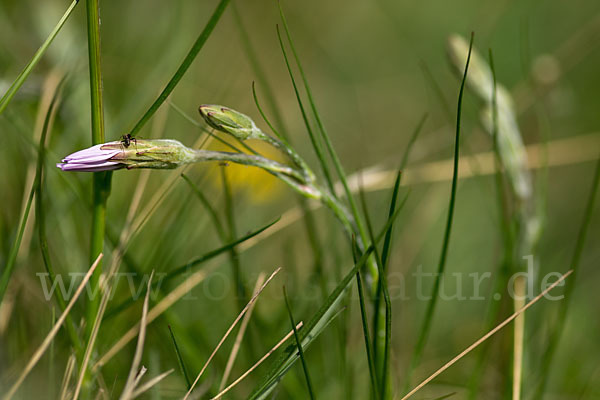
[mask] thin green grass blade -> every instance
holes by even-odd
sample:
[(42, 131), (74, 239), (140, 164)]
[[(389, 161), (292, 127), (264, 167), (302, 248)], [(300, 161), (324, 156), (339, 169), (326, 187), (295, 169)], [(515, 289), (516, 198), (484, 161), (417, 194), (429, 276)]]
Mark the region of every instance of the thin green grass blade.
[[(411, 136), (401, 159), (394, 184), (391, 197), (388, 218), (391, 218), (396, 209), (396, 205), (403, 171), (407, 163), (414, 144), (424, 125), (429, 114), (425, 113), (420, 120)], [(376, 329), (380, 329), (381, 303), (382, 292), (381, 281), (378, 281), (374, 302), (374, 307), (373, 324)], [(389, 229), (386, 233), (383, 245), (381, 259), (383, 272), (387, 274), (387, 268), (389, 261), (389, 254), (391, 247), (391, 242), (393, 229)], [(373, 347), (376, 352), (383, 352), (379, 342), (379, 335), (373, 335)]]
[[(374, 246), (369, 246), (355, 265), (339, 283), (321, 307), (309, 322), (300, 330), (300, 338), (304, 350), (322, 332), (333, 318), (334, 313), (343, 299), (344, 295), (349, 288), (352, 280), (360, 269), (364, 266), (374, 249)], [(248, 398), (253, 400), (264, 399), (268, 396), (285, 374), (291, 367), (298, 357), (295, 347), (286, 349), (279, 359), (275, 361), (272, 367), (258, 386), (257, 386)], [(383, 230), (379, 234), (376, 239), (376, 244), (380, 241), (389, 227), (397, 217), (408, 196), (406, 196), (401, 205), (391, 218), (387, 222)]]
[[(361, 315), (361, 319), (366, 352), (373, 396), (374, 399), (380, 399), (379, 395), (377, 373), (371, 345), (370, 329), (368, 325), (368, 319), (364, 297), (364, 292), (360, 270), (356, 274), (357, 288), (359, 299), (359, 303)], [(357, 247), (355, 243), (353, 245), (353, 252), (354, 262), (357, 263), (356, 251)]]
[(300, 358), (306, 380), (308, 391), (311, 399), (314, 400), (315, 396), (312, 387), (309, 373), (305, 358), (303, 349), (301, 344), (296, 326), (287, 294), (285, 286), (283, 288), (283, 293), (287, 309), (292, 327), (294, 334), (296, 345)]
[[(44, 204), (44, 181), (43, 177), (46, 154), (45, 144), (47, 135), (50, 128), (50, 121), (58, 105), (58, 101), (64, 80), (62, 80), (57, 87), (52, 99), (45, 117), (39, 144), (35, 181), (34, 185), (36, 192), (35, 212), (36, 212), (38, 238), (43, 261), (50, 281), (51, 287), (54, 287), (55, 279), (56, 275), (51, 261), (46, 234), (46, 216)], [(82, 350), (81, 341), (76, 331), (71, 315), (67, 314), (64, 327), (77, 354)], [(60, 289), (55, 291), (56, 300), (61, 311), (64, 312), (67, 304)]]
[(329, 189), (334, 197), (335, 195), (333, 180), (320, 143), (314, 134), (310, 125), (310, 123), (300, 96), (298, 89), (283, 42), (279, 28), (277, 26), (277, 34), (280, 45), (288, 71), (294, 90), (299, 107), (312, 145), (318, 159)]
[[(93, 145), (105, 143), (104, 118), (102, 88), (103, 88), (102, 77), (100, 39), (100, 26), (99, 4), (98, 0), (86, 0), (87, 28), (87, 38), (89, 62), (91, 111), (91, 139)], [(93, 173), (92, 215), (90, 241), (90, 260), (91, 264), (103, 251), (106, 226), (106, 206), (109, 195), (112, 175), (111, 171)], [(86, 313), (85, 340), (90, 337), (100, 304), (100, 296), (96, 295), (86, 304)], [(99, 284), (102, 273), (102, 265), (100, 262), (89, 282), (92, 293), (98, 293)], [(89, 386), (84, 383), (84, 387)]]
[(575, 245), (570, 267), (573, 271), (573, 277), (567, 282), (564, 294), (565, 300), (560, 305), (558, 318), (550, 337), (548, 345), (542, 359), (540, 375), (541, 379), (536, 391), (534, 398), (539, 399), (543, 399), (549, 375), (553, 366), (552, 362), (559, 345), (560, 339), (566, 323), (570, 302), (575, 285), (580, 262), (592, 217), (600, 180), (600, 156), (597, 161), (594, 176), (583, 217)]
[[(270, 84), (266, 74), (259, 61), (259, 57), (250, 40), (250, 36), (244, 26), (242, 18), (235, 2), (232, 5), (233, 14), (235, 21), (235, 25), (239, 32), (243, 47), (246, 52), (248, 59), (260, 85), (264, 88), (267, 100), (276, 122), (282, 129), (283, 138), (287, 140), (289, 139), (285, 133), (283, 116), (276, 102), (274, 92)], [(253, 93), (254, 91), (254, 81), (253, 83)]]
[(38, 63), (57, 35), (75, 8), (79, 1), (80, 0), (74, 0), (70, 5), (44, 42), (36, 52), (32, 58), (15, 80), (0, 100), (0, 115), (4, 111), (14, 96), (26, 80), (34, 68)]
[(10, 279), (15, 266), (16, 259), (24, 232), (29, 215), (33, 198), (35, 191), (35, 187), (32, 187), (28, 197), (24, 211), (15, 240), (9, 254), (7, 263), (2, 273), (2, 276), (0, 280), (0, 304), (1, 304), (5, 294)]
[(172, 108), (179, 114), (187, 121), (193, 125), (202, 129), (202, 131), (214, 139), (218, 141), (224, 145), (230, 148), (236, 152), (241, 153), (241, 150), (222, 138), (218, 135), (214, 133), (213, 129), (207, 129), (204, 125), (197, 121), (188, 114), (174, 103), (170, 101), (167, 104)]
[(173, 331), (170, 325), (168, 325), (168, 328), (174, 347), (178, 361), (181, 372), (186, 382), (188, 391), (191, 387), (191, 384), (183, 358), (180, 351)]
[[(300, 339), (303, 349), (306, 349), (313, 340), (322, 332), (336, 312), (345, 292), (349, 289), (352, 280), (358, 270), (363, 266), (373, 250), (373, 247), (370, 247), (352, 269), (336, 287), (323, 306), (318, 311), (315, 315), (301, 330), (300, 335)], [(274, 366), (266, 376), (263, 382), (253, 392), (249, 398), (253, 400), (266, 398), (285, 374), (292, 366), (299, 356), (295, 346), (290, 346), (284, 352), (280, 358), (275, 362)]]
[(192, 47), (175, 73), (158, 97), (136, 124), (129, 134), (135, 136), (164, 102), (175, 88), (194, 60), (210, 36), (220, 18), (231, 0), (221, 0), (203, 30), (198, 37)]
[[(153, 291), (163, 287), (162, 284), (175, 278), (187, 272), (191, 272), (195, 268), (207, 261), (223, 253), (228, 251), (235, 246), (261, 233), (279, 221), (279, 217), (276, 220), (244, 236), (221, 247), (211, 251), (198, 258), (195, 259), (186, 264), (169, 271), (162, 280), (158, 281), (153, 284)], [(106, 312), (104, 318), (106, 319), (111, 318), (129, 307), (135, 302), (133, 298), (130, 298), (122, 303)], [(141, 294), (141, 295), (145, 295), (145, 288)]]
[[(287, 22), (280, 3), (279, 8), (281, 20), (291, 49), (293, 54), (304, 85), (305, 90), (314, 116), (318, 126), (321, 137), (324, 142), (326, 147), (343, 187), (356, 223), (362, 242), (366, 242), (367, 236), (362, 224), (356, 203), (349, 188), (343, 167), (322, 122), (320, 115), (315, 104), (309, 84), (301, 64), (300, 59), (295, 48), (287, 23)], [(287, 56), (286, 61), (287, 64)]]
[[(384, 344), (382, 349), (373, 347), (375, 356), (374, 361), (379, 382), (379, 387), (380, 399), (387, 399), (386, 395), (388, 386), (389, 370), (389, 363), (391, 348), (391, 338), (392, 334), (391, 329), (392, 318), (391, 301), (389, 295), (387, 283), (387, 275), (383, 268), (383, 263), (376, 245), (375, 244), (374, 252), (376, 263), (379, 269), (378, 289), (380, 287), (383, 295), (385, 307), (384, 314)], [(360, 198), (371, 243), (375, 243), (375, 237), (369, 213), (363, 188), (361, 186), (360, 194)], [(374, 324), (374, 336), (379, 336), (380, 326)], [(390, 236), (390, 232), (394, 229), (391, 223), (385, 234), (386, 239)], [(391, 218), (395, 210), (392, 209), (388, 217)], [(379, 313), (380, 309), (374, 309), (374, 313)], [(377, 353), (381, 351), (381, 357)], [(394, 208), (395, 206), (395, 196), (394, 198)]]
[(192, 190), (197, 196), (200, 201), (208, 212), (211, 218), (219, 236), (222, 242), (225, 243), (227, 242), (227, 236), (223, 224), (220, 219), (214, 207), (210, 203), (209, 201), (196, 184), (194, 184), (188, 176), (183, 173), (182, 172), (181, 176), (188, 184)]
[[(228, 233), (228, 237), (229, 241), (233, 241), (237, 234), (236, 222), (234, 208), (234, 203), (230, 184), (225, 167), (220, 169), (224, 194), (224, 204)], [(229, 255), (234, 279), (236, 287), (236, 297), (238, 305), (238, 309), (242, 310), (248, 301), (246, 291), (241, 273), (241, 266), (238, 253), (234, 244), (229, 251)]]
[(462, 108), (462, 102), (464, 90), (470, 59), (473, 43), (474, 35), (472, 32), (470, 43), (469, 51), (461, 84), (458, 99), (456, 129), (456, 134), (454, 150), (454, 158), (453, 175), (449, 205), (447, 220), (437, 274), (435, 278), (431, 299), (428, 304), (423, 322), (419, 332), (417, 343), (415, 347), (407, 375), (406, 382), (407, 386), (410, 382), (410, 378), (413, 370), (419, 363), (431, 328), (431, 324), (437, 303), (437, 299), (439, 294), (440, 284), (445, 268), (452, 226), (458, 178), (459, 152), (460, 142), (460, 127)]

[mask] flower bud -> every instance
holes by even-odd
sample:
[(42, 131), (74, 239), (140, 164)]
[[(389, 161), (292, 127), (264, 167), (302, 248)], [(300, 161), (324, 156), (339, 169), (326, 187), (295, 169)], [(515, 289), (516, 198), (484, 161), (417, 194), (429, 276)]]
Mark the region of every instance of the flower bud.
[(240, 140), (255, 139), (263, 139), (265, 135), (255, 124), (253, 120), (246, 115), (232, 109), (218, 105), (200, 105), (199, 112), (209, 126), (215, 129), (229, 134)]
[(136, 168), (171, 169), (195, 160), (194, 152), (176, 140), (160, 139), (155, 140), (134, 139), (126, 141), (114, 141), (94, 146), (74, 153), (64, 158), (57, 166), (64, 171), (71, 171), (94, 172), (126, 168), (130, 169)]

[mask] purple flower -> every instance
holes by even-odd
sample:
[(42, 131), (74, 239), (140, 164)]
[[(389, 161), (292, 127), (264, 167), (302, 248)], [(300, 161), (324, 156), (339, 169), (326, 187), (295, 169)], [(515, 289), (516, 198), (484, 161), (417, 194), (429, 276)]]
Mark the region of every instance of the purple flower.
[(125, 166), (123, 163), (111, 161), (112, 158), (123, 150), (107, 148), (106, 144), (100, 144), (74, 153), (64, 158), (61, 163), (56, 164), (57, 167), (64, 171), (73, 171), (92, 172), (114, 170), (122, 168)]

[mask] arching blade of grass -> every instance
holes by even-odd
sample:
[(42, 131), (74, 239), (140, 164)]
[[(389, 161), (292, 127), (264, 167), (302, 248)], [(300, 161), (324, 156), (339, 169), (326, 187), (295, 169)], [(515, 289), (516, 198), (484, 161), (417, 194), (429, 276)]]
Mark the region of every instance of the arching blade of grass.
[(218, 235), (223, 243), (227, 242), (226, 234), (222, 223), (215, 209), (209, 201), (196, 184), (194, 184), (188, 176), (183, 173), (182, 172), (181, 176), (186, 182), (197, 196), (200, 201), (203, 205), (209, 214), (212, 220)]
[(295, 340), (298, 351), (306, 380), (308, 391), (311, 399), (314, 400), (315, 398), (312, 387), (309, 373), (301, 343), (299, 337), (294, 320), (291, 308), (285, 287), (284, 285), (283, 289), (283, 293), (286, 305), (294, 335)]
[(194, 60), (210, 36), (220, 18), (231, 0), (221, 0), (201, 33), (196, 40), (181, 64), (178, 68), (173, 76), (158, 97), (136, 124), (131, 131), (130, 134), (135, 136), (158, 109), (168, 97), (175, 88)]
[(259, 61), (259, 57), (250, 40), (250, 36), (244, 26), (237, 4), (234, 2), (232, 6), (233, 15), (236, 22), (235, 25), (239, 32), (243, 48), (246, 52), (247, 57), (250, 63), (259, 83), (265, 91), (266, 97), (276, 122), (282, 130), (283, 138), (289, 140), (287, 136), (281, 111), (276, 102), (274, 93), (266, 74)]
[(411, 397), (417, 392), (469, 353), (476, 348), (519, 316), (545, 296), (552, 290), (563, 282), (568, 276), (572, 274), (573, 270), (570, 270), (559, 278), (559, 279), (543, 291), (537, 296), (521, 308), (517, 310), (511, 315), (464, 350), (432, 374), (408, 393), (400, 399), (402, 400), (406, 400)]
[[(36, 188), (36, 207), (37, 227), (39, 243), (43, 261), (52, 287), (55, 285), (55, 274), (48, 249), (46, 233), (46, 215), (44, 205), (44, 186), (43, 171), (46, 154), (45, 144), (47, 135), (50, 129), (51, 121), (56, 111), (61, 90), (64, 79), (58, 85), (52, 99), (45, 117), (39, 144), (38, 155), (34, 187)], [(81, 351), (81, 342), (74, 325), (73, 320), (69, 314), (67, 314), (65, 324), (66, 331), (76, 352)], [(66, 304), (63, 294), (60, 290), (56, 290), (55, 293), (57, 302), (61, 312), (65, 312)]]
[[(293, 74), (283, 42), (279, 28), (277, 26), (277, 34), (282, 52), (294, 90), (296, 97), (303, 119), (306, 128), (314, 150), (318, 159), (329, 189), (334, 197), (335, 193), (333, 181), (327, 162), (324, 156), (322, 146), (316, 136), (315, 136), (309, 121)], [(264, 119), (264, 114), (262, 113), (263, 117)]]
[[(349, 188), (343, 167), (326, 131), (316, 107), (309, 84), (301, 64), (300, 59), (295, 48), (280, 1), (279, 8), (281, 20), (291, 49), (303, 82), (306, 93), (314, 116), (318, 126), (321, 137), (332, 161), (344, 190), (354, 218), (358, 231), (363, 243), (366, 243), (367, 236), (362, 224), (356, 203)], [(278, 30), (278, 35), (281, 43), (281, 38)], [(378, 271), (370, 271), (375, 274)]]
[[(211, 251), (198, 258), (187, 263), (168, 272), (165, 277), (153, 285), (153, 290), (161, 288), (164, 283), (177, 277), (187, 272), (191, 272), (194, 268), (211, 259), (223, 253), (228, 251), (235, 246), (261, 233), (279, 221), (277, 218), (276, 220), (259, 229), (252, 232), (244, 236), (221, 247)], [(111, 318), (132, 305), (135, 301), (132, 297), (106, 312), (105, 318)]]
[[(375, 330), (373, 337), (373, 349), (376, 355), (375, 359), (383, 359), (387, 353), (386, 346), (389, 348), (385, 341), (382, 344), (379, 339), (379, 332), (383, 329), (387, 334), (388, 330), (387, 326), (392, 322), (388, 323), (386, 315), (386, 308), (381, 306), (381, 301), (383, 294), (382, 280), (377, 281), (377, 288), (374, 300), (374, 305), (373, 326)], [(410, 138), (400, 162), (393, 188), (388, 215), (390, 219), (395, 212), (402, 175), (402, 173), (408, 161), (409, 156), (415, 142), (423, 127), (428, 115), (426, 112), (420, 120)], [(380, 273), (387, 274), (387, 267), (389, 263), (389, 254), (391, 250), (391, 244), (393, 229), (392, 225), (385, 235), (381, 257), (381, 269)], [(367, 225), (370, 225), (366, 208), (363, 191), (361, 189), (361, 199), (363, 202), (364, 213), (367, 219)], [(386, 322), (382, 324), (382, 316)]]
[(191, 384), (183, 358), (181, 354), (174, 335), (173, 330), (172, 330), (170, 325), (168, 325), (168, 328), (174, 347), (178, 361), (181, 372), (186, 382), (187, 387), (188, 391), (191, 387)]
[(543, 398), (548, 379), (552, 368), (552, 362), (559, 345), (560, 339), (566, 323), (570, 301), (570, 296), (574, 289), (580, 262), (590, 224), (600, 181), (600, 156), (596, 163), (595, 172), (579, 232), (577, 238), (570, 266), (573, 271), (573, 277), (566, 283), (565, 294), (566, 300), (559, 305), (559, 315), (554, 328), (551, 334), (548, 345), (542, 359), (541, 368), (541, 380), (537, 388), (534, 398), (539, 399)]
[(43, 355), (54, 338), (76, 301), (83, 291), (91, 276), (97, 267), (102, 257), (101, 253), (88, 271), (77, 288), (69, 303), (42, 343), (37, 349), (22, 372), (8, 391), (4, 394), (3, 399), (6, 400), (10, 400), (17, 391), (27, 376)]
[(0, 305), (2, 302), (11, 276), (14, 269), (17, 256), (19, 250), (30, 211), (35, 191), (35, 187), (33, 186), (29, 194), (19, 226), (15, 240), (10, 250), (7, 263), (2, 273), (2, 277), (0, 279)]
[(74, 0), (67, 9), (57, 24), (26, 66), (11, 85), (7, 91), (0, 100), (0, 115), (3, 112), (19, 89), (23, 84), (33, 69), (38, 63), (57, 35), (60, 31), (80, 0)]
[[(343, 299), (344, 293), (349, 289), (352, 280), (360, 269), (364, 266), (374, 249), (372, 244), (366, 250), (358, 261), (339, 283), (307, 325), (300, 332), (300, 339), (303, 349), (306, 349), (312, 342), (327, 326), (334, 317), (337, 309)], [(253, 400), (260, 399), (265, 399), (268, 395), (272, 391), (298, 358), (298, 354), (295, 345), (288, 348), (273, 365), (272, 367), (252, 393), (249, 398)], [(376, 244), (380, 241), (389, 227), (397, 217), (402, 207), (399, 207), (392, 217), (388, 220), (383, 230), (376, 238)]]
[(456, 195), (456, 191), (458, 179), (459, 151), (460, 143), (460, 127), (463, 95), (470, 59), (473, 44), (474, 34), (472, 34), (466, 63), (458, 97), (455, 146), (454, 147), (454, 160), (453, 175), (447, 220), (440, 258), (432, 292), (432, 296), (428, 304), (423, 322), (419, 333), (418, 338), (406, 378), (406, 386), (410, 385), (410, 378), (413, 370), (419, 363), (431, 328), (431, 324), (437, 303), (441, 280), (443, 276), (445, 268), (451, 232)]
[[(389, 364), (391, 348), (391, 338), (392, 334), (391, 329), (392, 325), (391, 316), (391, 302), (388, 290), (387, 281), (387, 276), (383, 268), (383, 262), (376, 245), (373, 250), (379, 271), (379, 278), (377, 287), (381, 289), (384, 301), (384, 322), (383, 326), (384, 340), (383, 346), (381, 354), (377, 354), (378, 348), (373, 347), (375, 355), (375, 365), (377, 369), (377, 375), (379, 379), (379, 391), (381, 399), (387, 399), (386, 395), (388, 386), (389, 368)], [(371, 243), (375, 243), (375, 237), (368, 209), (364, 192), (361, 185), (360, 198)], [(390, 237), (393, 229), (393, 224), (390, 224), (385, 233), (385, 238)], [(394, 214), (396, 197), (394, 196), (392, 203), (393, 207), (390, 211), (388, 219)], [(374, 336), (380, 335), (380, 327), (374, 324)], [(374, 313), (379, 313), (380, 309), (374, 309)], [(397, 182), (399, 188), (399, 179)]]
[[(370, 329), (368, 325), (368, 318), (366, 310), (363, 285), (360, 270), (356, 272), (357, 291), (359, 296), (359, 303), (363, 333), (368, 364), (371, 387), (374, 399), (378, 399), (380, 398), (379, 394), (377, 374), (373, 353), (373, 349), (371, 346), (371, 338)], [(355, 264), (357, 262), (356, 255), (356, 250), (353, 252)], [(356, 245), (353, 243), (353, 249), (356, 249)]]

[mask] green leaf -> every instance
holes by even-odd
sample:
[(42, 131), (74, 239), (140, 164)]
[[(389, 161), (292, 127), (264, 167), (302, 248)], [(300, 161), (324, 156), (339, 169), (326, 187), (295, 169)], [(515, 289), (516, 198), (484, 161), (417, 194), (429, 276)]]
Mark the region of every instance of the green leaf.
[(29, 62), (11, 85), (7, 91), (0, 100), (0, 115), (4, 111), (14, 96), (30, 74), (35, 66), (36, 66), (67, 20), (80, 0), (74, 0), (70, 5), (42, 45), (40, 47)]
[(136, 124), (129, 134), (133, 135), (137, 134), (145, 124), (153, 115), (164, 102), (175, 88), (194, 60), (210, 36), (220, 18), (231, 0), (221, 0), (211, 17), (191, 48), (181, 64), (178, 68), (173, 76), (158, 97)]

